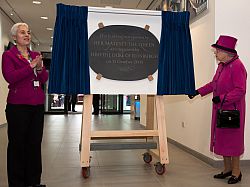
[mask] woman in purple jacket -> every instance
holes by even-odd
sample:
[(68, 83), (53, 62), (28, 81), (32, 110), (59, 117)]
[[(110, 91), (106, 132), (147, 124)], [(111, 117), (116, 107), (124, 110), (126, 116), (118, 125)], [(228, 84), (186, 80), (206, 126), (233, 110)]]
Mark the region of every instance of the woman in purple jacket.
[(9, 50), (4, 52), (2, 56), (2, 72), (5, 79), (8, 83), (9, 93), (8, 93), (6, 109), (6, 117), (8, 125), (8, 140), (7, 161), (8, 181), (10, 187), (44, 186), (40, 184), (42, 170), (41, 153), (41, 145), (43, 133), (44, 115), (44, 105), (45, 95), (42, 86), (48, 79), (48, 73), (43, 65), (42, 56), (37, 52), (31, 51), (28, 47), (31, 41), (31, 36), (27, 23), (15, 23), (11, 29), (11, 34), (16, 44)]
[[(228, 181), (228, 184), (233, 184), (241, 181), (242, 175), (239, 164), (240, 160), (240, 156), (244, 153), (244, 136), (245, 114), (245, 103), (246, 87), (247, 73), (244, 66), (238, 56), (235, 47), (237, 40), (236, 38), (228, 36), (220, 36), (216, 44), (211, 45), (215, 50), (214, 54), (215, 54), (217, 61), (219, 62), (218, 67), (212, 81), (197, 90), (195, 95), (189, 95), (190, 100), (197, 95), (205, 96), (213, 91), (213, 107), (212, 116), (211, 135), (211, 139), (210, 150), (216, 154), (223, 156), (224, 162), (224, 169), (221, 173), (214, 175), (214, 178), (221, 179), (231, 176)], [(217, 128), (216, 126), (217, 110), (220, 109), (223, 100), (223, 110), (232, 110), (236, 107), (240, 112), (240, 128)]]

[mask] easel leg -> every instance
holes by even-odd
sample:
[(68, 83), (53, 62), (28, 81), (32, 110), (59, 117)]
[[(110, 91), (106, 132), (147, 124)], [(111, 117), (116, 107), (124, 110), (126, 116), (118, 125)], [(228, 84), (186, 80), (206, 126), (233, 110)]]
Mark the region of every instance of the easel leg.
[(168, 149), (167, 140), (166, 123), (165, 115), (164, 104), (164, 100), (163, 96), (156, 96), (155, 100), (156, 102), (156, 113), (157, 121), (159, 136), (159, 149), (160, 163), (163, 164), (168, 164), (169, 162)]
[(91, 111), (93, 95), (84, 95), (83, 108), (82, 117), (82, 121), (81, 140), (81, 153), (80, 157), (81, 167), (89, 167), (90, 149), (91, 131)]

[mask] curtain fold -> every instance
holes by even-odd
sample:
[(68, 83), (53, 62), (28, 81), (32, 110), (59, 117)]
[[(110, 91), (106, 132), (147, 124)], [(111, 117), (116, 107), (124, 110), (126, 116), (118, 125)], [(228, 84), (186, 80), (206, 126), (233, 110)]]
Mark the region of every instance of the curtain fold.
[(190, 12), (176, 12), (162, 11), (162, 26), (160, 44), (159, 57), (158, 72), (158, 76), (157, 95), (166, 95), (189, 94), (195, 94), (195, 84), (193, 63), (192, 46), (190, 31), (189, 26), (189, 20)]
[(57, 4), (57, 15), (54, 30), (53, 42), (52, 55), (52, 60), (50, 68), (49, 77), (49, 86), (48, 91), (49, 93), (68, 94), (89, 94), (90, 92), (89, 60), (88, 55), (88, 29), (87, 25), (88, 9), (87, 7), (83, 7), (73, 6), (61, 4)]

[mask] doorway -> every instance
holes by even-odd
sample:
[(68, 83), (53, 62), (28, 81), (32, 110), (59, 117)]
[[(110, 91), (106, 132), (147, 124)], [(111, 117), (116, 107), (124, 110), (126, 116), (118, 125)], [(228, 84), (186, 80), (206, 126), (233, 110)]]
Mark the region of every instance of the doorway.
[(101, 97), (101, 101), (100, 99), (101, 105), (101, 114), (130, 114), (130, 96), (119, 94), (121, 95), (112, 95), (102, 94)]

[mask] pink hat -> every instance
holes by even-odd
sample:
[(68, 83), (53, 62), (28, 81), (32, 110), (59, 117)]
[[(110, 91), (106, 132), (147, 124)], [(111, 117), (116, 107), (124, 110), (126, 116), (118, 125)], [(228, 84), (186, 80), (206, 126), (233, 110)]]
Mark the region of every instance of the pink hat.
[(224, 35), (221, 35), (215, 44), (211, 45), (212, 47), (220, 49), (225, 51), (228, 52), (237, 54), (237, 50), (236, 52), (235, 47), (237, 40), (237, 39), (233, 37)]

